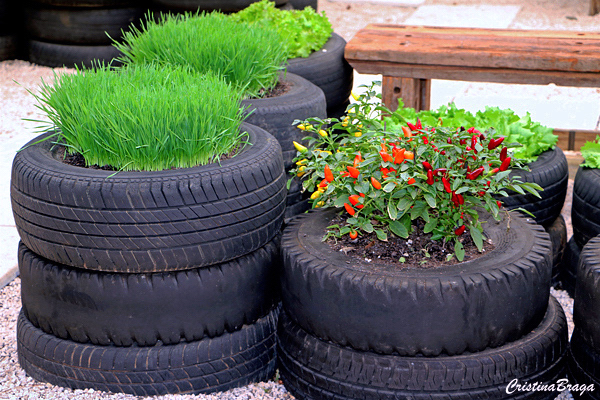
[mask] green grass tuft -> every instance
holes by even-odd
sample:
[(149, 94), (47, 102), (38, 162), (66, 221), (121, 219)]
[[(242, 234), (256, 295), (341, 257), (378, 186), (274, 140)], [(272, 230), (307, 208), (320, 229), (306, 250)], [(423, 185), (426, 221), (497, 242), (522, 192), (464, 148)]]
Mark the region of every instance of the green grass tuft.
[(105, 67), (99, 67), (93, 70), (80, 70), (76, 73), (57, 76), (54, 85), (42, 84), (40, 94), (35, 96), (41, 109), (58, 129), (70, 153), (78, 152), (83, 154), (88, 165), (109, 165), (121, 170), (159, 170), (190, 167), (216, 162), (221, 155), (227, 154), (241, 144), (242, 138), (240, 127), (243, 117), (239, 106), (240, 94), (221, 78), (213, 74), (198, 75), (183, 67), (147, 65), (133, 65), (115, 71)]
[(251, 26), (237, 23), (221, 13), (208, 13), (185, 14), (177, 16), (163, 15), (157, 23), (149, 16), (141, 28), (125, 33), (122, 43), (113, 44), (124, 54), (120, 59), (125, 65), (149, 63), (184, 65), (199, 73), (215, 72), (243, 92), (244, 97), (258, 97), (261, 89), (270, 89), (278, 83), (279, 71), (283, 70), (288, 54), (285, 43), (275, 30), (260, 26)]

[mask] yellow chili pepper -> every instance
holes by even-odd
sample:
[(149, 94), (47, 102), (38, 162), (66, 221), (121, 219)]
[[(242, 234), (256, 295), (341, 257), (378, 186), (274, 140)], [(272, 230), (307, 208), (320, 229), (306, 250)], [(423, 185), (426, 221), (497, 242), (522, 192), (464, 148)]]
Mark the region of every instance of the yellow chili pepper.
[(310, 129), (311, 125), (305, 124), (300, 124), (296, 126), (298, 127), (297, 128), (301, 130), (304, 130), (305, 131)]
[(315, 208), (322, 207), (325, 203), (325, 202), (321, 200), (322, 201), (317, 202), (315, 206)]
[(305, 171), (306, 166), (302, 166), (298, 168), (297, 177), (300, 177), (304, 175), (305, 174), (304, 169)]
[(311, 196), (310, 197), (311, 200), (314, 200), (321, 196), (322, 192), (318, 190), (314, 192), (313, 192)]
[(359, 130), (355, 132), (354, 135), (356, 137), (361, 137), (362, 135), (362, 131)]
[(297, 151), (299, 151), (301, 153), (305, 153), (308, 149), (306, 147), (295, 141), (293, 141), (293, 144)]
[(302, 159), (298, 161), (297, 160), (296, 165), (300, 166), (302, 165), (306, 165), (308, 162), (308, 160), (306, 159)]
[(355, 101), (358, 101), (359, 99), (359, 97), (352, 91), (351, 90), (351, 95)]
[(318, 132), (320, 136), (325, 137), (329, 136), (328, 135), (326, 131), (321, 129), (322, 130), (318, 130), (320, 131)]

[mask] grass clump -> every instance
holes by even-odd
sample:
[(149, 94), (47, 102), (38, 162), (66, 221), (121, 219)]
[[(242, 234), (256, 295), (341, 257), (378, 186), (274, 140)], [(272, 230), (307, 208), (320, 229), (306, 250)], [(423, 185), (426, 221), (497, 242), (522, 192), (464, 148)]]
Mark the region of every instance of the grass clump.
[(124, 54), (120, 59), (125, 65), (151, 63), (168, 64), (189, 66), (193, 71), (200, 73), (215, 72), (244, 93), (244, 97), (258, 97), (262, 89), (271, 89), (278, 83), (279, 73), (288, 57), (286, 45), (277, 32), (267, 27), (237, 23), (221, 13), (188, 13), (176, 16), (162, 15), (157, 23), (149, 15), (142, 27), (125, 33), (122, 43), (113, 44)]
[(320, 14), (310, 7), (300, 10), (284, 10), (276, 8), (274, 2), (267, 0), (263, 0), (254, 3), (243, 10), (231, 15), (231, 18), (239, 22), (244, 22), (268, 27), (277, 30), (286, 43), (289, 50), (289, 58), (303, 57), (307, 57), (315, 51), (320, 50), (330, 37), (333, 31), (331, 24), (326, 16), (324, 12)]
[(54, 126), (58, 128), (58, 137), (63, 140), (69, 154), (80, 153), (84, 155), (87, 165), (109, 165), (119, 170), (146, 170), (153, 171), (202, 165), (218, 161), (221, 155), (227, 154), (240, 145), (242, 138), (240, 127), (243, 117), (239, 106), (240, 94), (221, 78), (213, 74), (200, 75), (192, 73), (186, 67), (147, 65), (133, 65), (115, 71), (103, 66), (92, 70), (80, 70), (75, 73), (57, 76), (54, 86), (42, 82), (40, 94), (35, 96), (39, 103), (38, 108), (45, 112)]

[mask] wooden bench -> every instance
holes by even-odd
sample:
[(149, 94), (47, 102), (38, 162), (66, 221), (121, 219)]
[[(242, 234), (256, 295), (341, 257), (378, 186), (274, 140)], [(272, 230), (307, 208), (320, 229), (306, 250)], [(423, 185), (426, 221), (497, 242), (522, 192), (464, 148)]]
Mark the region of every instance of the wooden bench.
[[(357, 33), (346, 45), (345, 57), (357, 72), (368, 74), (383, 74), (382, 89), (383, 102), (392, 110), (397, 109), (399, 97), (403, 99), (405, 106), (421, 110), (430, 108), (431, 79), (546, 85), (552, 83), (561, 86), (586, 87), (600, 87), (600, 33), (566, 31), (482, 29), (371, 24)], [(597, 131), (555, 130), (559, 135), (559, 146), (566, 150), (579, 149), (578, 144), (595, 138)]]

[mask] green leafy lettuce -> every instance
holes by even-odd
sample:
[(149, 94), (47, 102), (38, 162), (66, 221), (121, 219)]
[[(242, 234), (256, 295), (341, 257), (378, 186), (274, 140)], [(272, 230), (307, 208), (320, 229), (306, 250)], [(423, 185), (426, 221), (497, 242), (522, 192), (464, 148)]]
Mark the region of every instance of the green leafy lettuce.
[(580, 166), (591, 168), (600, 168), (600, 136), (596, 136), (596, 141), (587, 142), (581, 147), (581, 151), (584, 161)]
[(414, 108), (405, 108), (403, 100), (399, 99), (399, 108), (387, 120), (389, 124), (404, 124), (408, 122), (415, 123), (418, 118), (425, 125), (451, 127), (474, 127), (482, 131), (492, 128), (496, 131), (496, 135), (506, 137), (504, 144), (515, 143), (521, 145), (511, 149), (514, 157), (528, 163), (535, 161), (538, 155), (547, 150), (553, 149), (558, 140), (558, 136), (553, 133), (553, 129), (542, 125), (538, 122), (532, 121), (530, 114), (520, 117), (510, 109), (501, 109), (497, 107), (486, 107), (484, 111), (479, 111), (475, 114), (465, 110), (457, 108), (453, 102), (442, 106), (436, 110), (425, 110), (417, 112)]
[(261, 24), (273, 29), (277, 30), (281, 37), (286, 40), (288, 49), (290, 54), (288, 58), (307, 57), (313, 52), (321, 49), (330, 37), (333, 31), (331, 24), (326, 16), (324, 12), (320, 14), (310, 7), (300, 10), (283, 10), (276, 8), (274, 2), (267, 0), (264, 0), (254, 3), (245, 9), (230, 16), (234, 21), (241, 22)]

